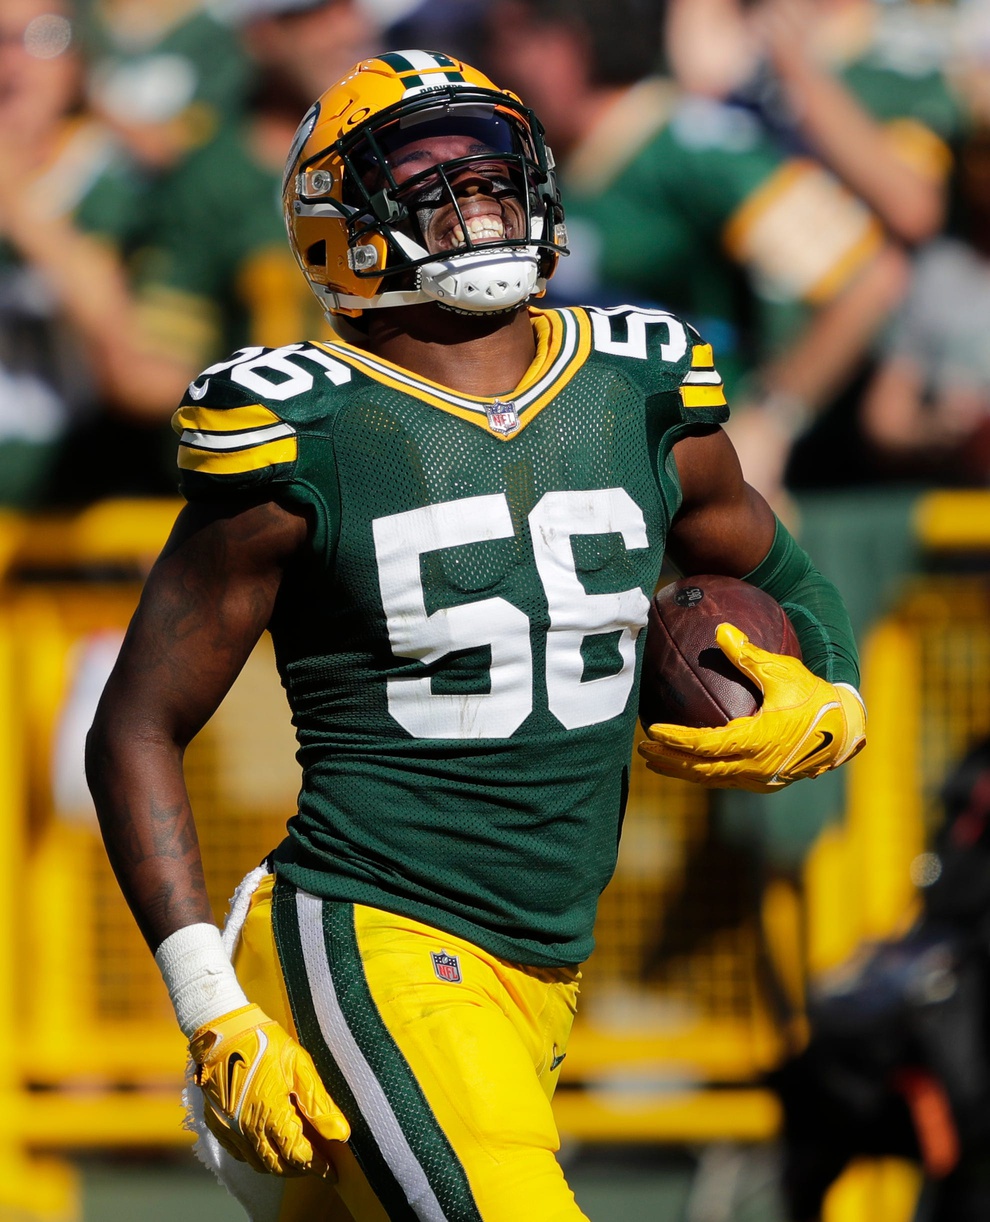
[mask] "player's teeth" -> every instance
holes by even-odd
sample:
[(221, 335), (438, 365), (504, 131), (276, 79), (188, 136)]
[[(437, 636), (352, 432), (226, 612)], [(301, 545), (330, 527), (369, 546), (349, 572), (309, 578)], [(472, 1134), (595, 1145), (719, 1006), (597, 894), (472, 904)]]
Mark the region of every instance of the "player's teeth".
[(504, 227), (500, 218), (494, 217), (475, 217), (467, 220), (467, 229), (472, 241), (500, 239), (504, 234)]
[[(504, 238), (504, 226), (500, 218), (494, 217), (476, 217), (467, 219), (467, 231), (473, 243), (496, 240)], [(465, 239), (464, 232), (460, 225), (456, 225), (452, 231), (451, 237), (455, 247), (461, 247), (465, 245)]]

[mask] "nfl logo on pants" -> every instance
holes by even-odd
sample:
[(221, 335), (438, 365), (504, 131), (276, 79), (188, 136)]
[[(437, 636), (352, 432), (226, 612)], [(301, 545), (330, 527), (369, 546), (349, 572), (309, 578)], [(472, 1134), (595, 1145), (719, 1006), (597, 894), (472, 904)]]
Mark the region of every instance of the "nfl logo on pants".
[(435, 973), (438, 978), (445, 981), (455, 983), (461, 982), (461, 975), (459, 961), (456, 955), (450, 955), (443, 951), (431, 953)]

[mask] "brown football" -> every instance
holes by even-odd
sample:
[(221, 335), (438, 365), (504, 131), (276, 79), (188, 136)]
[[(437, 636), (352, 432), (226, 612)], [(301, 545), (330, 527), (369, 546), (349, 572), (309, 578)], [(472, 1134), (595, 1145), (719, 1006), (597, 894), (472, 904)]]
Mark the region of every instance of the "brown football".
[(758, 688), (730, 662), (715, 642), (716, 627), (726, 620), (745, 632), (751, 641), (769, 651), (801, 658), (801, 650), (794, 628), (782, 607), (767, 593), (739, 579), (718, 575), (706, 575), (680, 579), (662, 588), (652, 599), (649, 615), (640, 693), (639, 714), (643, 726), (664, 722), (696, 727), (717, 727), (736, 717), (752, 715), (760, 707), (762, 696)]

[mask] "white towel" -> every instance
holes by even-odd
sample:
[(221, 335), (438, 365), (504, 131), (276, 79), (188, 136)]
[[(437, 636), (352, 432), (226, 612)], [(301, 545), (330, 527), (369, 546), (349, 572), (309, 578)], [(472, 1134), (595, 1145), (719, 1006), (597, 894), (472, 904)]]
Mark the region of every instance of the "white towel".
[[(194, 1153), (245, 1210), (251, 1222), (278, 1222), (286, 1182), (282, 1178), (256, 1171), (247, 1164), (236, 1159), (225, 1150), (209, 1130), (204, 1119), (203, 1094), (194, 1083), (194, 1069), (191, 1059), (186, 1067), (186, 1083), (182, 1097), (186, 1112), (184, 1127), (196, 1135)], [(248, 874), (238, 886), (230, 902), (230, 909), (222, 930), (222, 941), (229, 958), (233, 958), (254, 891), (269, 872), (264, 866), (259, 866)]]

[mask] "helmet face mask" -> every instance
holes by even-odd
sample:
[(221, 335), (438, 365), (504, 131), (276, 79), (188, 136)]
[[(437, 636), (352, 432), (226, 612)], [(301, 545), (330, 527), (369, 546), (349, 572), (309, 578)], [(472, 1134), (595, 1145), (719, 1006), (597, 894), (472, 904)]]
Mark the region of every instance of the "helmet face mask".
[[(537, 119), (513, 95), (499, 91), (479, 73), (444, 56), (422, 52), (405, 52), (367, 61), (321, 98), (298, 132), (286, 173), (285, 201), (290, 243), (311, 286), (328, 312), (355, 313), (363, 309), (431, 301), (468, 313), (512, 310), (543, 287), (564, 248), (563, 219), (550, 155)], [(419, 67), (411, 87), (390, 61)], [(377, 93), (397, 97), (392, 103), (375, 108), (364, 95)], [(337, 137), (327, 144), (320, 138), (325, 132)], [(434, 66), (430, 76), (421, 69), (424, 62)]]

